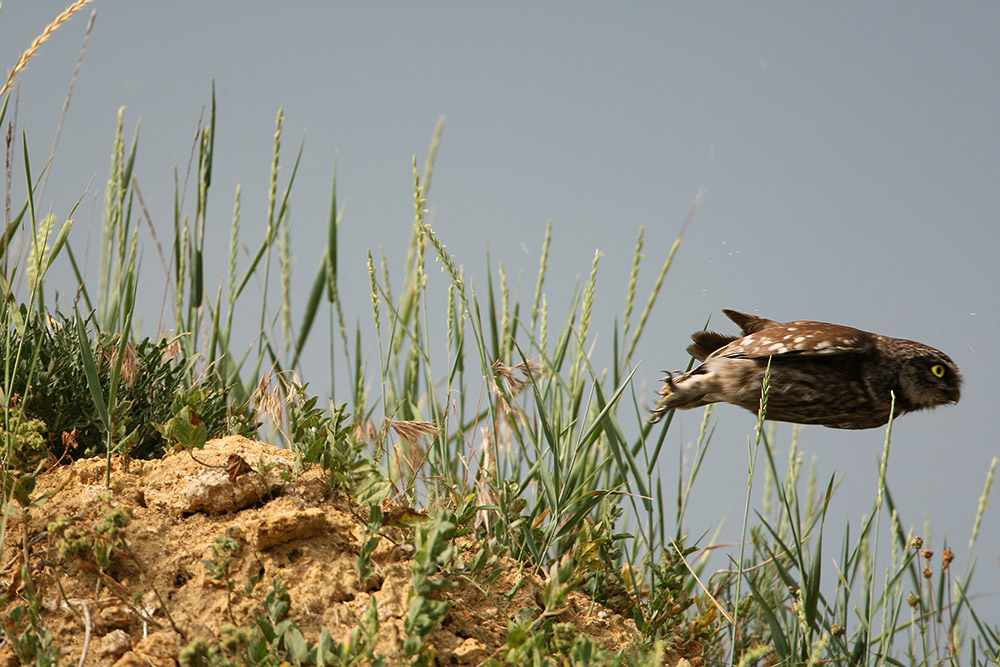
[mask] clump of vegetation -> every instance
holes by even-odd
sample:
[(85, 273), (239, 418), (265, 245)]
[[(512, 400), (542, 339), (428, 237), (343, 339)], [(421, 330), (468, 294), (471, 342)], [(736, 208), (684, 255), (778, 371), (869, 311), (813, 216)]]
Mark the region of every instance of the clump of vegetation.
[(185, 667), (234, 667), (250, 665), (369, 665), (376, 667), (386, 664), (386, 657), (376, 654), (375, 645), (379, 627), (377, 609), (372, 605), (363, 618), (358, 619), (358, 626), (344, 641), (335, 641), (323, 627), (317, 642), (308, 642), (294, 619), (288, 618), (291, 602), (287, 586), (276, 578), (256, 614), (253, 627), (222, 626), (218, 642), (202, 638), (191, 641), (180, 653), (178, 663)]
[(63, 560), (72, 560), (82, 563), (84, 567), (96, 567), (103, 572), (108, 570), (111, 565), (113, 553), (126, 553), (129, 545), (125, 539), (125, 529), (130, 521), (129, 515), (120, 508), (113, 506), (111, 494), (107, 492), (99, 498), (104, 507), (105, 513), (102, 519), (93, 525), (84, 525), (79, 520), (68, 517), (62, 517), (48, 524), (49, 539), (53, 541), (56, 551)]
[[(103, 420), (91, 394), (87, 371), (80, 349), (81, 342), (73, 322), (27, 312), (22, 306), (15, 330), (0, 339), (0, 353), (12, 361), (8, 384), (14, 391), (9, 408), (14, 414), (13, 422), (21, 431), (11, 434), (18, 443), (17, 453), (22, 469), (48, 457), (53, 459), (90, 457), (104, 452), (106, 436)], [(183, 407), (189, 407), (204, 424), (209, 437), (216, 437), (232, 430), (250, 432), (249, 414), (230, 404), (227, 389), (218, 383), (194, 381), (176, 340), (143, 338), (126, 344), (118, 400), (113, 418), (112, 442), (116, 453), (135, 458), (150, 458), (164, 455), (167, 444), (156, 426), (167, 421)], [(91, 354), (96, 362), (97, 380), (104, 395), (108, 394), (118, 348), (117, 336), (102, 334)], [(30, 423), (40, 440), (27, 437), (23, 427)]]

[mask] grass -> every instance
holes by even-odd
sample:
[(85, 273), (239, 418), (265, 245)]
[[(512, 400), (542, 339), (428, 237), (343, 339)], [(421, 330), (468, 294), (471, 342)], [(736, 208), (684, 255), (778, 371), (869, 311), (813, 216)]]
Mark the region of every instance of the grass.
[[(801, 487), (801, 461), (793, 438), (785, 471), (778, 466), (780, 452), (766, 430), (766, 382), (758, 425), (749, 447), (743, 538), (729, 569), (705, 577), (710, 542), (683, 533), (691, 490), (708, 471), (701, 468), (715, 428), (708, 408), (692, 462), (679, 476), (673, 504), (657, 462), (672, 422), (670, 415), (655, 427), (647, 422), (646, 398), (633, 392), (634, 355), (690, 218), (662, 262), (650, 293), (638, 294), (644, 236), (639, 229), (620, 320), (606, 329), (592, 318), (601, 254), (564, 309), (555, 310), (544, 293), (553, 234), (547, 226), (533, 295), (523, 304), (510, 292), (505, 265), (487, 257), (487, 284), (476, 287), (425, 217), (443, 124), (437, 124), (425, 164), (413, 160), (413, 223), (401, 276), (391, 275), (385, 255), (367, 250), (373, 340), (353, 328), (339, 291), (340, 211), (334, 167), (327, 234), (302, 316), (294, 322), (290, 291), (290, 197), (302, 152), (300, 144), (287, 180), (281, 183), (283, 111), (277, 113), (264, 237), (251, 242), (241, 233), (242, 193), (237, 187), (224, 278), (214, 294), (207, 288), (205, 219), (212, 183), (216, 112), (214, 90), (187, 174), (176, 174), (172, 239), (156, 250), (165, 269), (172, 334), (144, 340), (133, 328), (139, 281), (141, 195), (134, 169), (139, 127), (127, 143), (124, 111), (118, 115), (101, 230), (97, 284), (82, 272), (71, 220), (38, 214), (27, 137), (7, 143), (7, 197), (13, 178), (23, 179), (28, 196), (4, 220), (2, 263), (4, 374), (1, 535), (11, 519), (46, 500), (33, 495), (33, 478), (58, 460), (100, 452), (108, 456), (153, 457), (173, 446), (196, 447), (212, 436), (237, 431), (280, 442), (328, 471), (331, 484), (351, 494), (371, 517), (369, 540), (357, 558), (364, 581), (385, 508), (404, 507), (401, 517), (414, 520), (414, 589), (402, 648), (411, 664), (433, 664), (434, 647), (424, 642), (448, 609), (432, 595), (455, 569), (454, 539), (471, 535), (483, 545), (482, 560), (506, 553), (549, 580), (542, 617), (511, 619), (505, 664), (660, 664), (666, 649), (704, 658), (707, 664), (997, 665), (1000, 628), (976, 613), (970, 594), (974, 562), (955, 574), (947, 550), (938, 558), (907, 528), (887, 486), (892, 423), (887, 428), (872, 509), (857, 528), (839, 527), (839, 547), (830, 545), (826, 515), (838, 480)], [(370, 639), (378, 632), (377, 612), (359, 619), (354, 642), (308, 644), (289, 618), (286, 589), (276, 580), (253, 630), (232, 629), (233, 656), (207, 644), (189, 647), (185, 664), (224, 664), (231, 659), (264, 665), (283, 656), (305, 663), (347, 664), (377, 662)], [(576, 588), (635, 621), (642, 640), (630, 656), (611, 654), (556, 621), (563, 599)], [(47, 665), (58, 660), (25, 564), (25, 588), (5, 635), (24, 661)], [(347, 379), (349, 401), (321, 408), (309, 392), (301, 356), (325, 312), (330, 373)], [(80, 294), (66, 313), (48, 306), (47, 272), (57, 262), (67, 262), (77, 282), (58, 291)], [(134, 397), (136, 364), (170, 396), (144, 404)], [(59, 411), (46, 413), (32, 397), (44, 378), (68, 398)], [(25, 52), (0, 96), (55, 29), (85, 3), (69, 7)], [(988, 471), (969, 546), (973, 554), (995, 473), (996, 458)], [(234, 323), (254, 320), (259, 334), (247, 350), (233, 346)], [(751, 503), (760, 452), (765, 465), (765, 506), (760, 510)], [(611, 366), (593, 368), (591, 352), (599, 329)], [(217, 577), (226, 577), (223, 551), (207, 565)], [(427, 273), (428, 260), (441, 263), (444, 284)], [(0, 105), (0, 124), (7, 119), (9, 94)]]

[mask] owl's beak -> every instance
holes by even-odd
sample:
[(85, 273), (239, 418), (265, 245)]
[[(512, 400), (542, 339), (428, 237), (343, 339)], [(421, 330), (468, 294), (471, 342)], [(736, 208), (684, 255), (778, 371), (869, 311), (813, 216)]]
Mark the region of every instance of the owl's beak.
[(947, 400), (951, 403), (958, 403), (960, 399), (961, 393), (960, 389), (957, 387), (947, 389), (946, 394)]

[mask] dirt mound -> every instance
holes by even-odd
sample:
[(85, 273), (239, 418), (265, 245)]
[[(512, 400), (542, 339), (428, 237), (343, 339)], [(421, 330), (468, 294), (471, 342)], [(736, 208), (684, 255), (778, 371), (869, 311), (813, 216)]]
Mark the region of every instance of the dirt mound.
[[(11, 512), (3, 550), (2, 585), (9, 595), (0, 612), (5, 627), (15, 630), (11, 611), (23, 603), (30, 586), (40, 603), (39, 614), (63, 653), (63, 664), (77, 664), (85, 651), (87, 665), (175, 665), (181, 649), (199, 636), (215, 643), (223, 626), (251, 627), (276, 578), (288, 587), (289, 614), (309, 642), (316, 642), (323, 627), (335, 641), (344, 641), (375, 604), (379, 623), (376, 651), (398, 665), (412, 588), (412, 531), (390, 527), (370, 558), (374, 574), (361, 583), (355, 561), (366, 539), (367, 514), (342, 495), (331, 493), (320, 468), (294, 472), (295, 456), (287, 450), (235, 436), (211, 442), (193, 455), (183, 451), (155, 461), (113, 462), (110, 495), (105, 485), (105, 459), (80, 460), (41, 475), (31, 497), (51, 496), (39, 506)], [(440, 665), (478, 664), (491, 657), (499, 658), (507, 640), (508, 620), (523, 609), (539, 614), (546, 582), (504, 558), (490, 582), (453, 577), (454, 586), (434, 595), (450, 603), (441, 626), (428, 637)], [(572, 593), (560, 616), (613, 651), (629, 646), (637, 637), (633, 624), (578, 593)], [(10, 644), (0, 648), (1, 664), (18, 664)], [(230, 455), (238, 455), (255, 469), (230, 479), (240, 462)], [(21, 572), (26, 558), (32, 575), (27, 583)], [(218, 576), (227, 556), (226, 576)]]

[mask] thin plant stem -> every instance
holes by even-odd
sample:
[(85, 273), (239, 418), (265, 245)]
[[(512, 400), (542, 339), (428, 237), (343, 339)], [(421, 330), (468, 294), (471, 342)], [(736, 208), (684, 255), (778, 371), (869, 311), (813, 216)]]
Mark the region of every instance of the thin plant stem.
[(738, 653), (736, 649), (739, 640), (740, 622), (740, 607), (741, 589), (744, 570), (744, 560), (749, 512), (755, 472), (756, 459), (763, 433), (763, 424), (766, 417), (767, 405), (770, 387), (771, 359), (769, 356), (762, 383), (760, 407), (758, 413), (754, 442), (751, 444), (748, 438), (748, 453), (749, 457), (747, 490), (742, 523), (735, 597), (732, 630), (732, 664), (736, 664)]

